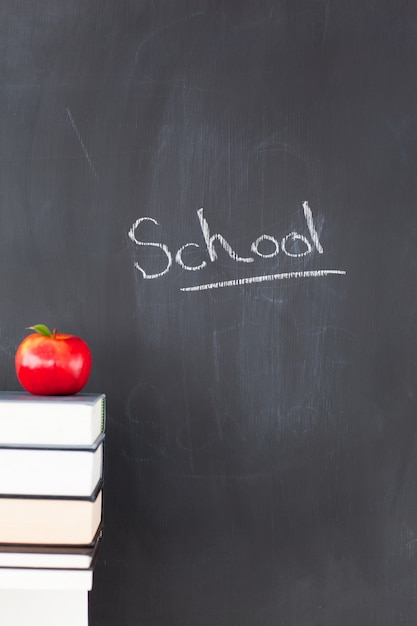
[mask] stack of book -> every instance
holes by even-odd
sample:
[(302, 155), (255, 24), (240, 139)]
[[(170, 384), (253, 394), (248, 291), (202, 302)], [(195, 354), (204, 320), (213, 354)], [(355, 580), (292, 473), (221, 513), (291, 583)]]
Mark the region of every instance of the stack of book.
[(88, 595), (93, 583), (93, 570), (102, 535), (103, 458), (105, 429), (105, 395), (81, 393), (73, 396), (35, 396), (27, 393), (11, 392), (0, 392), (0, 625), (6, 626), (88, 626)]

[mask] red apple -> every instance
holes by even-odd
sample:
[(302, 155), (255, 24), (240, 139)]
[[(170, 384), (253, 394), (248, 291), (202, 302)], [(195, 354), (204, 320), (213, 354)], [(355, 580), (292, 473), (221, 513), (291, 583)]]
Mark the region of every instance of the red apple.
[(36, 395), (71, 395), (80, 391), (86, 384), (90, 374), (92, 363), (91, 351), (85, 341), (73, 335), (57, 333), (56, 329), (52, 333), (44, 324), (39, 324), (29, 328), (35, 332), (27, 336), (18, 346), (15, 357), (15, 365), (17, 377), (22, 386), (29, 392)]

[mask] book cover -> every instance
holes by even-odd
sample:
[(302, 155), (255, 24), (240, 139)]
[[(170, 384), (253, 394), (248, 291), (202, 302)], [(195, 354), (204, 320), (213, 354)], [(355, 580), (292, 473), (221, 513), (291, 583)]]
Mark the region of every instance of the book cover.
[(105, 415), (106, 411), (104, 394), (79, 393), (72, 396), (36, 396), (32, 394), (21, 392), (0, 392), (0, 440), (1, 444), (48, 445), (91, 445), (105, 429)]
[(102, 529), (100, 526), (92, 543), (92, 544), (84, 546), (13, 544), (0, 544), (0, 567), (9, 568), (27, 568), (50, 569), (93, 569), (101, 545), (102, 537)]
[(15, 588), (13, 589), (0, 589), (0, 625), (5, 626), (88, 626), (88, 589), (25, 589)]
[(86, 545), (92, 542), (101, 522), (102, 514), (102, 484), (98, 483), (98, 491), (89, 498), (17, 496), (0, 496), (0, 543), (63, 544)]
[(22, 589), (51, 590), (84, 590), (88, 591), (92, 589), (93, 579), (93, 569), (48, 569), (26, 568), (12, 568), (0, 567), (0, 590)]
[(80, 447), (39, 447), (2, 445), (0, 441), (0, 493), (4, 495), (15, 495), (88, 496), (92, 494), (103, 475), (103, 445), (104, 434), (101, 434), (93, 445)]

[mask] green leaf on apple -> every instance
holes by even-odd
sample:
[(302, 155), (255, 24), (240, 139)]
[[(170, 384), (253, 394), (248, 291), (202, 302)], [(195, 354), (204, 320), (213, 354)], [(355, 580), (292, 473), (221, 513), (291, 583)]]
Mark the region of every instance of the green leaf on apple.
[(45, 336), (50, 337), (53, 335), (47, 326), (43, 324), (37, 324), (32, 326), (28, 327), (28, 329), (33, 330), (38, 333)]

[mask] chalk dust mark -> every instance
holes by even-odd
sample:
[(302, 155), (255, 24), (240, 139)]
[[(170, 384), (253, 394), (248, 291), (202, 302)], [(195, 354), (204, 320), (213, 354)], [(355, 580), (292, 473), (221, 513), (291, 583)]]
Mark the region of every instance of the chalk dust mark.
[(162, 32), (168, 30), (174, 26), (187, 21), (191, 19), (205, 15), (205, 12), (196, 12), (189, 15), (184, 16), (174, 20), (156, 29), (147, 35), (140, 43), (136, 50), (135, 55), (135, 63), (137, 63), (138, 57), (141, 50), (149, 41)]
[(76, 125), (73, 117), (68, 107), (66, 109), (69, 120), (72, 127), (81, 146), (87, 161), (93, 174), (97, 181), (100, 180), (97, 172), (95, 168), (90, 155), (83, 141), (79, 131)]

